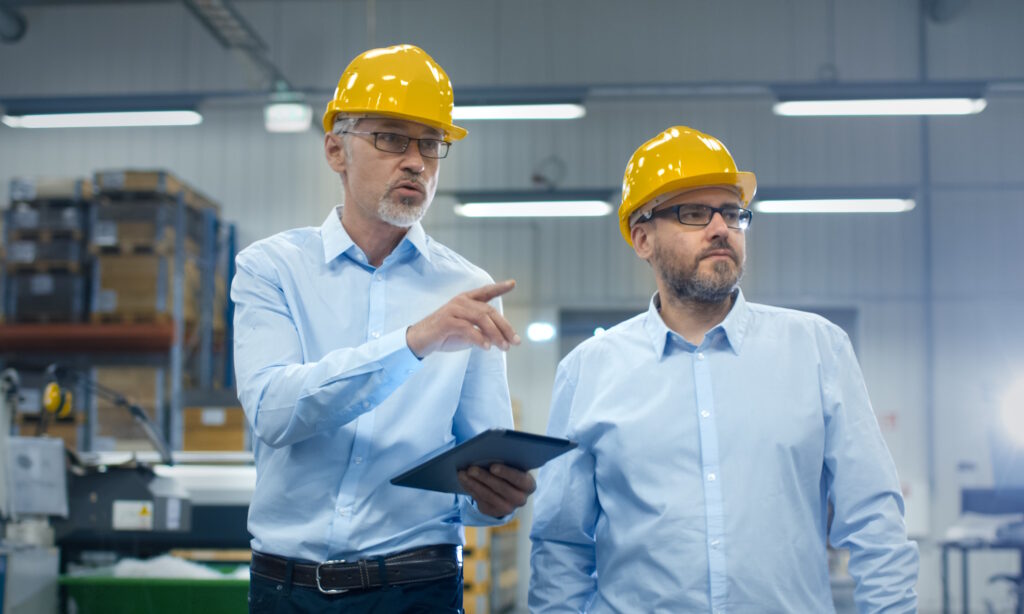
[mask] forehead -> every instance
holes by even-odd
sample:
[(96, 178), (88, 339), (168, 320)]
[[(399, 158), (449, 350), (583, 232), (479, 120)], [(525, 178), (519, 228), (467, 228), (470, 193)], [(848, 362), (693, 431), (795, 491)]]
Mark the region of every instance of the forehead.
[(739, 194), (735, 189), (730, 186), (715, 186), (713, 187), (704, 187), (683, 192), (674, 196), (666, 201), (662, 207), (680, 204), (701, 204), (713, 206), (720, 206), (728, 204), (735, 204), (742, 207), (742, 205)]
[(365, 118), (360, 121), (358, 127), (359, 131), (373, 131), (378, 132), (383, 131), (396, 133), (417, 138), (443, 138), (443, 133), (435, 128), (416, 122), (394, 118), (382, 117), (375, 117), (371, 118)]

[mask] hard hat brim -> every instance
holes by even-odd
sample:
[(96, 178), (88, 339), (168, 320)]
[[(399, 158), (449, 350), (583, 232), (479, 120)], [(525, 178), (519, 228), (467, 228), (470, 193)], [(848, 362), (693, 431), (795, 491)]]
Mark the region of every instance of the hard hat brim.
[(328, 109), (323, 118), (323, 126), (325, 133), (331, 132), (337, 115), (356, 116), (364, 115), (368, 117), (393, 117), (426, 125), (443, 132), (446, 138), (453, 142), (461, 140), (468, 134), (468, 130), (453, 124), (447, 124), (430, 120), (416, 116), (393, 111), (383, 111), (375, 109), (347, 109), (343, 111), (335, 109)]
[(621, 211), (619, 216), (620, 230), (627, 243), (632, 247), (630, 218), (634, 212), (644, 207), (647, 203), (661, 195), (686, 189), (696, 189), (705, 187), (730, 186), (738, 188), (744, 208), (748, 207), (756, 193), (757, 186), (755, 173), (742, 171), (734, 172), (712, 173), (682, 178), (659, 186), (657, 190), (650, 194), (643, 196), (636, 206), (627, 211)]

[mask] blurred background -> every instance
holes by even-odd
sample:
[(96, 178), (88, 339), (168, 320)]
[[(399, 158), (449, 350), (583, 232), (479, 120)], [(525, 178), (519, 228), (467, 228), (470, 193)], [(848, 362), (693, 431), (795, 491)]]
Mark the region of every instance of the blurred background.
[[(1024, 501), (1024, 277), (1017, 268), (1024, 253), (1024, 4), (1018, 0), (339, 0), (9, 1), (0, 2), (0, 200), (4, 208), (0, 343), (9, 439), (11, 478), (1, 491), (7, 520), (5, 609), (75, 607), (80, 611), (113, 611), (132, 594), (135, 612), (183, 607), (172, 599), (213, 589), (207, 600), (241, 594), (244, 612), (244, 579), (218, 578), (219, 590), (188, 579), (171, 595), (142, 580), (113, 586), (71, 572), (169, 552), (217, 566), (246, 561), (245, 507), (252, 485), (251, 444), (233, 388), (229, 288), (234, 253), (258, 239), (291, 227), (317, 225), (340, 199), (340, 182), (324, 163), (319, 118), (348, 60), (367, 48), (407, 42), (421, 46), (447, 70), (455, 88), (458, 121), (471, 131), (442, 164), (440, 191), (423, 224), (428, 233), (499, 278), (519, 282), (503, 304), (510, 320), (528, 339), (507, 354), (518, 429), (544, 432), (556, 363), (578, 342), (646, 308), (654, 288), (649, 269), (622, 240), (614, 217), (624, 165), (636, 147), (670, 125), (687, 125), (719, 137), (760, 183), (742, 287), (749, 300), (819, 312), (846, 329), (855, 345), (878, 420), (903, 481), (908, 529), (921, 548), (920, 611), (1020, 612)], [(467, 545), (467, 611), (526, 611), (529, 508), (506, 530), (472, 532)], [(81, 453), (77, 475), (41, 477), (61, 452), (21, 440), (45, 431)], [(63, 121), (56, 113), (178, 111), (159, 118), (107, 117), (107, 126), (36, 128)], [(843, 552), (831, 554), (837, 609), (852, 607)], [(51, 383), (73, 393), (66, 410), (47, 413), (62, 400)], [(877, 105), (819, 106), (814, 103), (868, 99)], [(173, 469), (159, 464), (163, 446), (180, 461)], [(482, 105), (516, 105), (521, 120)]]

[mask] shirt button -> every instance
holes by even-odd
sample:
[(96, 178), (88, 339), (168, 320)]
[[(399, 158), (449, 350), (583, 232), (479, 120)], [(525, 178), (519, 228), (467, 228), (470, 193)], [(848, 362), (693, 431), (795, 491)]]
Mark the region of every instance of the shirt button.
[(362, 457), (356, 457), (353, 459), (355, 464), (361, 464), (363, 460)]
[(716, 481), (717, 477), (715, 473), (712, 472), (707, 474), (707, 480), (710, 482)]
[(706, 410), (702, 410), (700, 413), (701, 417), (706, 418), (707, 418), (710, 416), (710, 412)]
[(381, 274), (379, 273), (377, 274), (375, 274), (374, 277), (375, 281), (381, 281), (383, 278)]
[(718, 548), (720, 544), (720, 540), (716, 539), (712, 539), (710, 542), (710, 546), (714, 549)]
[(381, 334), (379, 333), (381, 332), (375, 331), (371, 333), (371, 337), (375, 339), (380, 338)]
[(700, 352), (696, 354), (697, 358), (697, 359), (702, 361), (705, 357), (703, 353), (701, 352)]

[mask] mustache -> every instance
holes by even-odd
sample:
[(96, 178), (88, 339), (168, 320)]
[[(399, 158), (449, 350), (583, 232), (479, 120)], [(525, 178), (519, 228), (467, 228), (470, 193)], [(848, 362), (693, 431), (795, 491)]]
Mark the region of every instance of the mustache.
[(709, 247), (702, 251), (698, 257), (698, 261), (707, 257), (711, 252), (718, 251), (726, 251), (735, 263), (739, 264), (739, 260), (735, 251), (725, 238), (721, 238), (715, 240)]
[(388, 187), (388, 192), (403, 184), (410, 183), (418, 187), (422, 192), (426, 193), (426, 183), (424, 179), (418, 175), (410, 173), (406, 173), (400, 178), (391, 183)]

